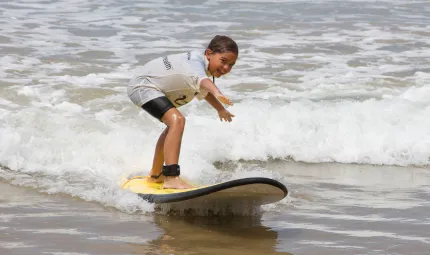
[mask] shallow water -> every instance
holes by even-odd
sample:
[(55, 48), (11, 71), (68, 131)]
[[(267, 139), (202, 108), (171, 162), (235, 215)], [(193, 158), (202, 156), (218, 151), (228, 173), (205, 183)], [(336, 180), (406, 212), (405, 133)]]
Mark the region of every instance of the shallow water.
[[(0, 245), (2, 254), (150, 254), (231, 253), (354, 254), (424, 254), (429, 247), (429, 236), (425, 230), (430, 218), (425, 214), (429, 207), (430, 113), (430, 4), (426, 1), (401, 0), (390, 1), (349, 0), (344, 2), (291, 0), (279, 1), (209, 1), (202, 3), (190, 0), (176, 1), (56, 1), (22, 0), (0, 4), (0, 168), (2, 219)], [(284, 201), (263, 207), (261, 216), (224, 219), (203, 217), (181, 218), (159, 215), (153, 206), (140, 200), (136, 195), (120, 189), (121, 180), (126, 176), (146, 173), (151, 166), (154, 144), (164, 127), (132, 104), (125, 93), (127, 83), (138, 67), (153, 58), (173, 53), (204, 48), (215, 34), (228, 34), (238, 42), (241, 54), (231, 73), (215, 82), (235, 104), (228, 109), (237, 116), (232, 123), (220, 123), (213, 109), (203, 102), (194, 101), (180, 109), (187, 119), (180, 162), (183, 176), (196, 183), (205, 184), (242, 177), (261, 176), (274, 178), (286, 184), (291, 192)]]
[(265, 166), (284, 176), (280, 179), (287, 184), (291, 192), (288, 198), (276, 204), (264, 206), (262, 214), (254, 217), (236, 216), (221, 217), (175, 216), (165, 216), (154, 213), (140, 213), (128, 214), (111, 207), (104, 207), (99, 204), (60, 194), (54, 195), (43, 194), (34, 189), (18, 187), (1, 183), (1, 249), (7, 254), (132, 254), (345, 254), (426, 254), (429, 247), (430, 239), (427, 229), (430, 222), (427, 213), (430, 206), (429, 168), (381, 167), (360, 165), (288, 163), (280, 161), (268, 162)]

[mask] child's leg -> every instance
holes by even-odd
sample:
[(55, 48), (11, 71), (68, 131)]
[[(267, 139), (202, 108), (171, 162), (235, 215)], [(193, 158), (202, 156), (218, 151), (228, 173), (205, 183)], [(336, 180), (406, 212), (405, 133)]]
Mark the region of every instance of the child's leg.
[(159, 176), (159, 178), (147, 178), (148, 181), (153, 182), (157, 182), (159, 183), (164, 182), (164, 178), (161, 174), (164, 161), (164, 145), (166, 136), (168, 132), (168, 126), (162, 133), (159, 138), (157, 142), (153, 159), (153, 163), (152, 168), (149, 174), (151, 176)]
[[(165, 139), (164, 146), (164, 160), (166, 165), (178, 164), (181, 145), (182, 137), (185, 125), (185, 117), (175, 108), (171, 108), (164, 114), (161, 120), (168, 126), (168, 131)], [(192, 187), (180, 179), (179, 176), (171, 177), (172, 176), (167, 176), (164, 183), (163, 188), (188, 188)]]
[(162, 122), (168, 126), (168, 130), (165, 143), (165, 150), (164, 152), (166, 165), (178, 164), (181, 145), (182, 137), (185, 125), (185, 117), (175, 108), (171, 108), (166, 112), (162, 118)]
[[(145, 103), (140, 107), (154, 117), (166, 124), (168, 128), (160, 135), (156, 147), (153, 162), (153, 166), (150, 175), (158, 175), (161, 168), (163, 173), (165, 168), (169, 176), (161, 175), (158, 180), (155, 178), (148, 177), (147, 180), (160, 182), (164, 179), (163, 188), (188, 188), (192, 187), (180, 179), (179, 176), (175, 176), (177, 173), (177, 169), (183, 132), (185, 124), (185, 118), (175, 107), (167, 97), (157, 90), (153, 89), (145, 90), (146, 89), (141, 89), (128, 94), (135, 104), (140, 105), (142, 99), (155, 93), (161, 94), (160, 96)], [(163, 167), (163, 158), (166, 166), (167, 168)]]

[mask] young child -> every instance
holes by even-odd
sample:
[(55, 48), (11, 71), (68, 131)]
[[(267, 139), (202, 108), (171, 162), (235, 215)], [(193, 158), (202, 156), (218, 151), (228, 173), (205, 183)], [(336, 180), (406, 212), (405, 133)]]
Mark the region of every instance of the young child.
[(127, 92), (129, 97), (133, 103), (164, 123), (167, 127), (160, 136), (156, 145), (153, 161), (153, 166), (146, 181), (153, 182), (164, 182), (163, 187), (181, 189), (192, 187), (179, 178), (181, 168), (178, 164), (181, 144), (185, 123), (185, 117), (176, 109), (191, 101), (195, 96), (200, 100), (205, 99), (211, 106), (217, 110), (220, 120), (231, 122), (234, 115), (225, 109), (222, 104), (232, 105), (231, 100), (222, 94), (215, 84), (215, 77), (219, 77), (230, 72), (238, 57), (238, 46), (232, 39), (226, 36), (217, 35), (211, 41), (205, 51), (194, 51), (162, 57), (148, 62), (130, 82)]

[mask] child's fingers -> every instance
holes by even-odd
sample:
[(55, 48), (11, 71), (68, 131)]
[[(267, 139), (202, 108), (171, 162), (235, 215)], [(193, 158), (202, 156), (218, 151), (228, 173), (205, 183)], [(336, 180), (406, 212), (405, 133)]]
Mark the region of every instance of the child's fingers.
[(219, 114), (219, 117), (220, 121), (226, 121), (231, 122), (233, 117), (234, 117), (236, 116), (227, 111), (224, 112)]

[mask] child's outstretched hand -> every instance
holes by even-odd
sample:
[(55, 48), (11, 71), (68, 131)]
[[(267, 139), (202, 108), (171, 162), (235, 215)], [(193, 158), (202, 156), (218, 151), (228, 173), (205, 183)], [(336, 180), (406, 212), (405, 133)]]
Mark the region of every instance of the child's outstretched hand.
[(224, 104), (232, 106), (230, 105), (232, 105), (232, 101), (227, 97), (220, 93), (217, 93), (215, 96), (220, 102)]
[(233, 117), (235, 117), (235, 115), (234, 115), (224, 108), (225, 109), (223, 109), (219, 111), (218, 112), (219, 117), (221, 121), (226, 121), (231, 122)]

